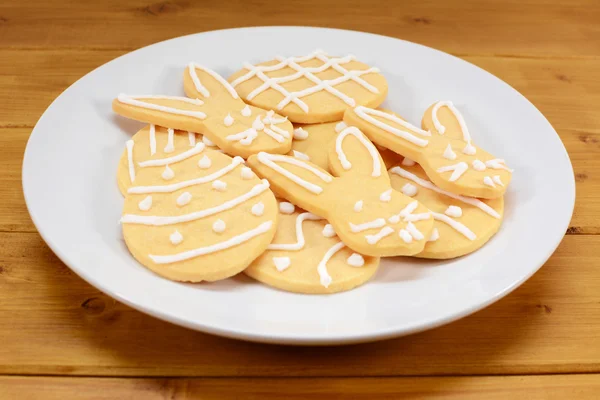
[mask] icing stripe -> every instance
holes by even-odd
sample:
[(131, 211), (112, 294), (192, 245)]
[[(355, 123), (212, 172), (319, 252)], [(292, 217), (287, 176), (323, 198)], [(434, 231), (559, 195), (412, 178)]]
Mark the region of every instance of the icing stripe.
[(167, 144), (165, 147), (163, 151), (166, 153), (169, 153), (174, 151), (174, 129), (168, 128), (168, 133)]
[(316, 194), (322, 193), (323, 188), (318, 185), (309, 182), (276, 164), (275, 161), (291, 164), (305, 169), (311, 172), (324, 181), (328, 183), (332, 181), (332, 177), (328, 174), (323, 172), (316, 168), (300, 160), (293, 157), (271, 154), (263, 152), (259, 152), (257, 157), (260, 162), (308, 190)]
[[(202, 210), (186, 214), (174, 216), (150, 216), (131, 214), (126, 214), (121, 218), (120, 222), (125, 223), (158, 226), (170, 225), (197, 220), (203, 218), (228, 210), (252, 198), (257, 196), (268, 189), (270, 184), (264, 179), (261, 184), (257, 184), (249, 191), (237, 197), (227, 201), (217, 206)], [(183, 204), (179, 204), (179, 198), (177, 201), (179, 205), (185, 205), (189, 200)]]
[(193, 132), (188, 132), (189, 145), (192, 147), (196, 145), (196, 134)]
[(388, 226), (384, 226), (377, 234), (371, 235), (366, 235), (365, 237), (367, 241), (368, 244), (373, 245), (377, 243), (383, 238), (387, 236), (388, 236), (394, 232), (394, 229)]
[(188, 66), (189, 72), (193, 82), (196, 88), (203, 96), (208, 97), (210, 96), (210, 92), (202, 85), (198, 76), (195, 70), (196, 68), (201, 70), (209, 74), (216, 80), (223, 85), (223, 86), (229, 93), (233, 99), (240, 99), (237, 93), (233, 87), (227, 81), (214, 71), (208, 68), (198, 64), (191, 62)]
[(181, 101), (197, 105), (202, 105), (203, 103), (198, 99), (191, 99), (182, 97), (168, 96), (153, 96), (149, 95), (143, 96), (131, 96), (124, 94), (119, 94), (117, 100), (122, 103), (134, 106), (173, 114), (187, 116), (202, 119), (206, 119), (206, 114), (200, 111), (185, 110), (164, 106), (146, 102), (138, 99), (165, 99)]
[(349, 223), (350, 228), (352, 232), (357, 233), (365, 230), (377, 228), (380, 228), (386, 225), (386, 222), (384, 218), (377, 218), (375, 220), (356, 225), (352, 223)]
[[(376, 94), (380, 91), (374, 86), (370, 84), (364, 80), (359, 78), (357, 75), (353, 75), (350, 71), (344, 68), (336, 62), (330, 64), (332, 68), (343, 75), (350, 74), (350, 79), (359, 84), (368, 90)], [(325, 63), (327, 63), (331, 60), (322, 53), (320, 52), (316, 52), (316, 58), (317, 58)], [(350, 55), (349, 58), (351, 61), (356, 60), (354, 56)]]
[(128, 193), (134, 193), (138, 194), (145, 193), (169, 193), (187, 187), (199, 184), (210, 182), (226, 174), (232, 170), (237, 166), (246, 162), (240, 157), (235, 157), (229, 165), (209, 175), (194, 179), (180, 182), (169, 185), (147, 186), (135, 186), (128, 189)]
[(127, 154), (128, 162), (128, 166), (129, 176), (132, 184), (135, 180), (135, 172), (133, 160), (133, 153), (134, 141), (129, 139), (126, 143)]
[(155, 129), (155, 125), (150, 123), (149, 134), (150, 154), (153, 155), (156, 153), (156, 142)]
[(394, 115), (378, 110), (368, 108), (363, 106), (359, 106), (354, 109), (355, 114), (364, 120), (377, 127), (385, 131), (410, 142), (418, 146), (423, 147), (427, 146), (429, 142), (428, 140), (418, 137), (412, 133), (401, 130), (374, 118), (372, 115), (382, 117), (398, 124), (405, 128), (423, 136), (431, 136), (431, 133), (420, 129)]
[(465, 162), (460, 162), (458, 163), (453, 165), (445, 166), (438, 168), (437, 171), (441, 173), (446, 172), (452, 171), (452, 173), (449, 179), (450, 182), (456, 181), (459, 178), (466, 172), (468, 168), (468, 164)]
[(284, 137), (282, 136), (270, 129), (265, 127), (263, 130), (265, 133), (277, 141), (277, 142), (282, 143), (285, 141)]
[(342, 166), (345, 170), (348, 170), (353, 166), (348, 160), (343, 150), (342, 145), (344, 139), (347, 135), (351, 135), (357, 138), (365, 147), (371, 156), (373, 161), (372, 174), (373, 177), (379, 177), (381, 174), (381, 163), (379, 154), (374, 145), (367, 139), (365, 137), (359, 129), (355, 127), (347, 127), (336, 137), (336, 151), (339, 160)]
[(317, 267), (317, 271), (320, 277), (320, 284), (327, 288), (331, 283), (332, 279), (327, 270), (326, 266), (329, 260), (339, 251), (345, 247), (344, 242), (338, 242), (330, 248), (327, 251), (324, 256), (319, 263)]
[(306, 212), (299, 215), (296, 219), (296, 225), (295, 223), (297, 243), (281, 244), (272, 243), (267, 246), (267, 250), (281, 250), (296, 251), (304, 248), (305, 244), (305, 240), (303, 231), (302, 227), (302, 223), (306, 220), (321, 220), (324, 219), (311, 213)]
[(439, 213), (432, 212), (434, 219), (443, 222), (447, 224), (457, 231), (462, 234), (470, 240), (473, 241), (476, 239), (476, 235), (467, 227), (463, 224), (451, 218), (446, 215)]
[(473, 198), (457, 195), (439, 188), (429, 181), (418, 177), (414, 174), (407, 171), (398, 166), (390, 168), (389, 172), (395, 174), (412, 181), (421, 186), (434, 191), (438, 193), (463, 202), (478, 208), (489, 215), (495, 218), (500, 218), (500, 214), (491, 207), (480, 200)]
[(285, 119), (280, 122), (272, 121), (272, 123), (270, 125), (270, 129), (274, 131), (282, 136), (286, 138), (289, 138), (290, 136), (289, 132), (288, 132), (285, 130), (274, 125), (274, 124), (283, 122), (288, 121)]
[(454, 105), (451, 101), (438, 101), (434, 106), (432, 110), (432, 119), (434, 126), (441, 136), (445, 133), (445, 126), (441, 124), (437, 116), (437, 112), (441, 107), (446, 106), (453, 114), (457, 120), (462, 131), (463, 141), (470, 143), (471, 141), (471, 137), (466, 124), (462, 115)]
[(267, 232), (271, 229), (273, 223), (272, 221), (268, 221), (261, 224), (255, 228), (233, 237), (229, 239), (209, 246), (197, 248), (195, 249), (171, 255), (148, 255), (153, 262), (157, 264), (168, 264), (185, 260), (227, 249), (246, 242), (257, 236), (258, 236)]
[(171, 157), (160, 159), (143, 161), (138, 163), (139, 167), (160, 166), (175, 163), (186, 159), (200, 153), (204, 150), (205, 146), (203, 143), (197, 143), (195, 147), (179, 154)]

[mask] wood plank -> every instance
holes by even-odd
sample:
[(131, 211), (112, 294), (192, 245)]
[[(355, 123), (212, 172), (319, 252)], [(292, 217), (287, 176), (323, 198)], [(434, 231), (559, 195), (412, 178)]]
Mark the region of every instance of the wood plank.
[(548, 56), (598, 56), (600, 7), (596, 0), (574, 0), (567, 2), (559, 0), (512, 0), (503, 2), (472, 0), (401, 2), (375, 0), (368, 3), (354, 0), (345, 2), (342, 8), (336, 0), (299, 0), (275, 3), (263, 0), (254, 1), (251, 5), (244, 1), (212, 2), (116, 0), (97, 2), (64, 1), (59, 4), (39, 0), (24, 2), (14, 1), (3, 1), (0, 7), (0, 47), (39, 48), (57, 47), (134, 49), (159, 41), (196, 32), (235, 27), (263, 25), (298, 25), (332, 27), (364, 31), (396, 37), (427, 45), (455, 54), (502, 54)]
[(600, 372), (600, 282), (598, 278), (600, 236), (576, 235), (566, 237), (557, 251), (542, 269), (520, 288), (495, 304), (473, 315), (443, 327), (407, 337), (375, 343), (342, 347), (314, 348), (288, 347), (248, 343), (216, 337), (189, 330), (152, 318), (118, 303), (99, 292), (74, 275), (45, 245), (36, 233), (0, 233), (3, 253), (0, 259), (0, 334), (3, 344), (0, 348), (0, 374), (37, 374), (135, 376), (187, 376), (208, 377), (231, 376), (367, 376), (561, 373), (566, 372)]
[(526, 398), (532, 400), (597, 399), (600, 394), (600, 375), (588, 375), (545, 376), (537, 375), (518, 377), (509, 376), (393, 378), (281, 379), (146, 379), (101, 378), (36, 377), (0, 377), (0, 397), (8, 399), (37, 400), (43, 392), (43, 398), (48, 400), (83, 399), (140, 399), (151, 400), (200, 398), (204, 400), (217, 399), (268, 399), (285, 397), (289, 399), (347, 399), (373, 399), (386, 398), (478, 400), (482, 398), (489, 400), (504, 400), (508, 398)]

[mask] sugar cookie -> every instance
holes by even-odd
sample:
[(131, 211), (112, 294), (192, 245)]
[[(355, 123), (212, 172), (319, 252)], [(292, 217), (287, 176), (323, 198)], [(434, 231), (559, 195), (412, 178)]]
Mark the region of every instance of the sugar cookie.
[[(302, 131), (301, 135), (304, 139), (294, 139), (292, 146), (292, 151), (288, 154), (304, 160), (310, 161), (325, 170), (329, 170), (328, 155), (328, 150), (330, 143), (334, 139), (337, 134), (336, 127), (338, 123), (333, 122), (329, 123), (308, 125), (295, 125), (294, 135), (297, 136), (296, 132)], [(307, 157), (302, 157), (303, 154)]]
[(474, 251), (483, 246), (498, 230), (502, 222), (504, 203), (503, 197), (492, 199), (484, 200), (453, 194), (434, 185), (427, 177), (420, 165), (404, 166), (400, 164), (389, 170), (392, 187), (405, 193), (410, 190), (411, 197), (419, 201), (430, 209), (435, 220), (433, 230), (423, 251), (415, 256), (425, 258), (446, 259), (461, 256)]
[(375, 273), (379, 264), (379, 258), (363, 256), (346, 247), (334, 233), (330, 234), (325, 220), (313, 214), (297, 209), (294, 213), (280, 216), (276, 236), (265, 252), (252, 263), (243, 273), (268, 285), (287, 291), (302, 293), (334, 293), (351, 289), (368, 281)]
[(243, 69), (233, 74), (228, 80), (246, 102), (265, 109), (273, 109), (297, 123), (317, 123), (341, 120), (344, 112), (347, 108), (361, 105), (376, 107), (384, 101), (388, 88), (387, 81), (377, 68), (372, 68), (356, 59), (352, 54), (342, 57), (330, 57), (320, 49), (306, 56), (285, 58), (278, 56), (273, 60), (254, 65), (247, 62), (243, 63)]
[(472, 144), (472, 139), (462, 116), (451, 102), (438, 102), (429, 107), (425, 113), (422, 123), (424, 130), (410, 124), (395, 113), (376, 110), (360, 106), (348, 110), (344, 116), (344, 121), (363, 130), (368, 137), (376, 143), (419, 163), (433, 182), (438, 186), (453, 193), (474, 197), (487, 198), (495, 198), (502, 197), (512, 177), (512, 170), (507, 167), (502, 159), (498, 159)]
[(375, 256), (412, 255), (421, 252), (433, 227), (433, 220), (428, 209), (417, 201), (396, 191), (392, 190), (389, 177), (382, 160), (374, 145), (355, 127), (347, 127), (339, 133), (329, 146), (329, 163), (335, 177), (313, 163), (288, 156), (260, 153), (249, 158), (247, 163), (260, 175), (269, 179), (275, 192), (295, 204), (315, 214), (325, 217), (344, 243), (358, 253)]
[(113, 101), (113, 110), (123, 116), (148, 123), (182, 130), (202, 133), (207, 141), (216, 145), (228, 154), (241, 156), (245, 158), (252, 154), (262, 151), (280, 154), (290, 152), (293, 129), (291, 123), (285, 118), (270, 111), (246, 105), (227, 81), (210, 69), (191, 63), (184, 71), (184, 89), (191, 98), (172, 96), (132, 96), (121, 94)]
[[(279, 215), (276, 200), (269, 188), (269, 183), (254, 176), (249, 179), (242, 177), (244, 159), (239, 157), (233, 158), (216, 151), (206, 150), (204, 143), (196, 143), (194, 147), (186, 146), (198, 151), (179, 160), (184, 153), (174, 153), (187, 137), (183, 134), (171, 136), (175, 151), (165, 154), (163, 130), (156, 136), (156, 154), (145, 162), (129, 162), (126, 171), (133, 171), (134, 179), (127, 187), (121, 222), (125, 241), (132, 255), (141, 263), (158, 274), (173, 280), (194, 282), (220, 280), (239, 273), (264, 251), (274, 236)], [(133, 155), (150, 152), (144, 141), (130, 140)], [(205, 156), (212, 162), (209, 168), (200, 168), (199, 163)], [(167, 167), (174, 175), (167, 180), (162, 176)], [(220, 181), (222, 190), (213, 190), (212, 183)], [(262, 205), (260, 214), (253, 211), (256, 203)], [(147, 137), (148, 129), (137, 133)]]

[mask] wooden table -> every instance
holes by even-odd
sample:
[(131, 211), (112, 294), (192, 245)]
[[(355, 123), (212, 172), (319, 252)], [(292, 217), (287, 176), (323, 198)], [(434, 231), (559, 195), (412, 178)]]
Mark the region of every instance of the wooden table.
[[(380, 0), (339, 2), (334, 0), (205, 2), (136, 0), (82, 1), (3, 0), (0, 4), (0, 175), (0, 399), (37, 398), (157, 399), (201, 396), (205, 399), (231, 397), (264, 398), (288, 392), (288, 398), (337, 398), (335, 394), (371, 399), (370, 391), (385, 397), (464, 399), (504, 399), (514, 396), (541, 399), (600, 398), (600, 100), (600, 3), (596, 0), (504, 0), (500, 2), (468, 0), (422, 1), (412, 5)], [(115, 302), (74, 275), (45, 245), (28, 216), (21, 189), (21, 163), (28, 136), (42, 112), (59, 93), (89, 71), (122, 54), (157, 41), (201, 31), (249, 25), (307, 25), (337, 27), (372, 32), (417, 42), (454, 54), (499, 76), (530, 99), (557, 129), (570, 154), (576, 174), (578, 199), (573, 220), (562, 244), (540, 272), (509, 296), (480, 312), (449, 325), (417, 335), (376, 343), (334, 348), (297, 348), (246, 343), (202, 334), (160, 321)]]

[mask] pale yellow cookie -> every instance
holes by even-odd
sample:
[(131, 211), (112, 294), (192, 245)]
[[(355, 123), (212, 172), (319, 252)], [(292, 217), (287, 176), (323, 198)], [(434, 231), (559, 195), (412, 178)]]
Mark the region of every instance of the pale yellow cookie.
[(343, 244), (335, 233), (331, 225), (322, 218), (295, 207), (289, 203), (282, 201), (276, 236), (265, 252), (252, 263), (244, 272), (251, 277), (270, 286), (292, 292), (316, 294), (334, 293), (352, 289), (368, 281), (375, 273), (379, 264), (379, 258), (363, 256), (354, 252)]
[[(264, 251), (275, 235), (278, 215), (277, 201), (269, 188), (269, 181), (259, 179), (240, 157), (232, 158), (218, 151), (206, 150), (201, 142), (192, 147), (185, 143), (186, 135), (173, 135), (173, 143), (197, 151), (193, 154), (165, 152), (165, 132), (161, 129), (155, 132), (157, 141), (156, 154), (143, 162), (133, 162), (138, 152), (143, 156), (148, 150), (148, 142), (131, 140), (127, 142), (127, 173), (130, 181), (127, 185), (126, 194), (121, 222), (125, 241), (131, 253), (141, 263), (158, 274), (173, 280), (194, 282), (220, 280), (239, 273)], [(143, 136), (147, 131), (142, 130), (138, 135)]]
[(132, 96), (121, 94), (113, 101), (113, 110), (120, 115), (140, 121), (181, 130), (201, 133), (228, 154), (245, 158), (260, 151), (282, 154), (288, 153), (291, 148), (293, 126), (287, 119), (274, 112), (246, 105), (227, 81), (210, 69), (192, 63), (184, 71), (184, 89), (191, 98), (183, 97), (157, 95)]
[(378, 110), (360, 106), (347, 111), (344, 116), (346, 124), (358, 126), (371, 140), (380, 145), (419, 163), (429, 177), (437, 186), (451, 192), (467, 196), (485, 198), (497, 198), (503, 196), (512, 176), (512, 170), (505, 165), (504, 160), (496, 158), (482, 149), (474, 146), (464, 118), (452, 103), (444, 101), (435, 103), (425, 113), (422, 123), (424, 130), (412, 125), (395, 113)]
[(303, 160), (310, 161), (315, 164), (324, 169), (329, 171), (328, 154), (328, 150), (331, 141), (335, 139), (337, 132), (336, 128), (339, 124), (339, 122), (307, 125), (300, 125), (294, 126), (294, 140), (292, 144), (292, 151), (288, 154)]
[(343, 57), (331, 57), (319, 50), (304, 57), (277, 57), (273, 60), (254, 65), (247, 62), (243, 64), (243, 69), (233, 74), (228, 80), (246, 102), (262, 108), (273, 109), (297, 123), (319, 123), (341, 120), (344, 112), (347, 108), (361, 105), (376, 107), (384, 101), (388, 88), (387, 81), (377, 68), (372, 68), (350, 55)]
[(418, 202), (392, 189), (389, 177), (384, 164), (374, 145), (355, 127), (348, 127), (341, 131), (330, 144), (328, 157), (331, 170), (336, 177), (311, 162), (288, 156), (260, 153), (249, 158), (248, 163), (258, 174), (269, 179), (276, 193), (312, 213), (326, 218), (345, 244), (358, 253), (373, 256), (413, 255), (422, 251), (433, 226), (433, 220), (427, 208)]
[(461, 256), (472, 252), (483, 246), (499, 229), (503, 218), (504, 202), (503, 197), (484, 200), (453, 194), (436, 186), (429, 180), (421, 167), (413, 163), (410, 167), (402, 164), (395, 166), (389, 170), (392, 186), (397, 190), (419, 201), (430, 209), (435, 220), (433, 230), (423, 251), (415, 256), (425, 258), (446, 259)]

